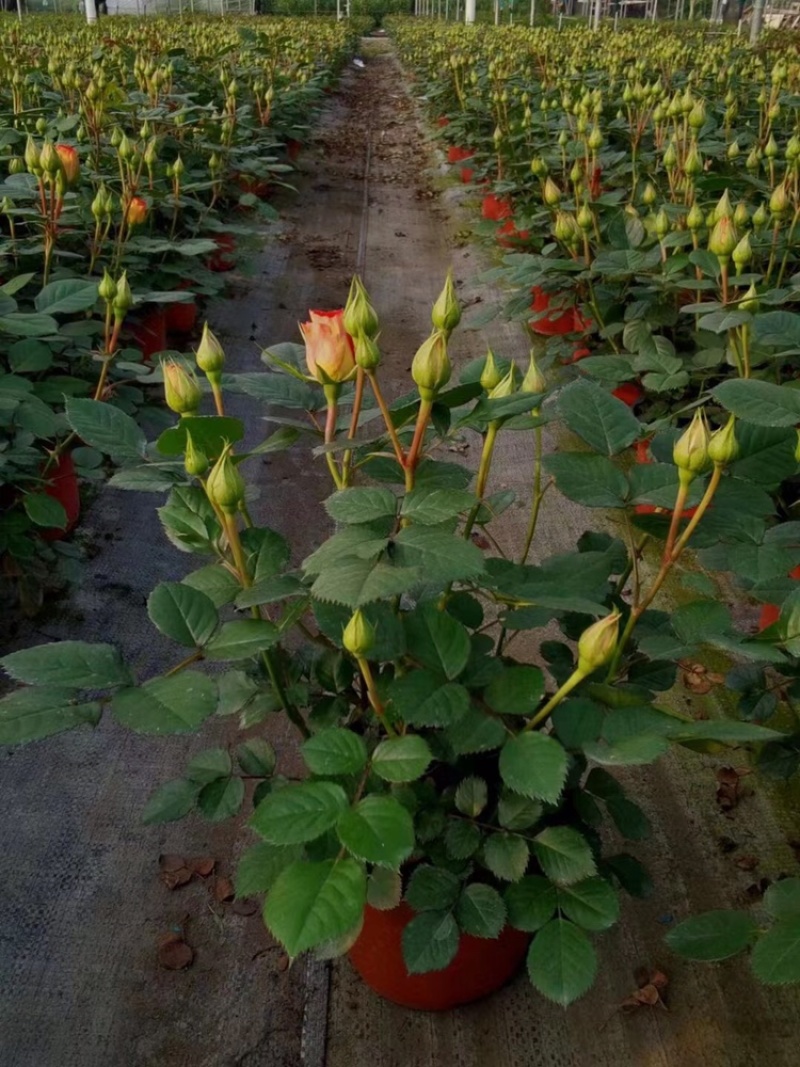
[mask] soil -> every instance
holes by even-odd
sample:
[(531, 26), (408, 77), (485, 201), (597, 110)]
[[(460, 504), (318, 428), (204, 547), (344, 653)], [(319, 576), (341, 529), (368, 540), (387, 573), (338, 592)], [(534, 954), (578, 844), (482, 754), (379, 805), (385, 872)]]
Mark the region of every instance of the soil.
[[(227, 724), (218, 721), (201, 736), (154, 741), (123, 732), (109, 721), (93, 732), (87, 730), (2, 755), (0, 847), (6, 884), (0, 940), (0, 1063), (5, 1067), (413, 1067), (783, 1067), (796, 1064), (800, 993), (759, 987), (742, 961), (702, 967), (671, 957), (662, 940), (670, 926), (692, 912), (751, 901), (764, 889), (762, 879), (800, 870), (787, 838), (800, 838), (790, 819), (776, 816), (758, 786), (745, 788), (727, 812), (716, 803), (719, 762), (687, 754), (629, 776), (629, 786), (654, 822), (654, 838), (634, 851), (651, 869), (656, 890), (647, 901), (625, 903), (622, 925), (599, 939), (600, 973), (593, 992), (565, 1012), (535, 996), (524, 976), (487, 1002), (442, 1015), (417, 1014), (380, 1001), (361, 984), (345, 959), (332, 964), (288, 960), (266, 933), (257, 910), (230, 903), (226, 882), (249, 833), (192, 819), (163, 827), (142, 827), (139, 812), (156, 785), (179, 775), (191, 754), (227, 740)], [(227, 297), (211, 308), (210, 319), (235, 370), (261, 370), (260, 347), (293, 339), (309, 308), (343, 306), (352, 272), (360, 269), (382, 319), (389, 394), (404, 393), (412, 355), (429, 330), (429, 309), (451, 264), (465, 306), (491, 299), (493, 290), (479, 279), (488, 259), (456, 237), (478, 214), (475, 203), (462, 213), (458, 202), (475, 194), (448, 182), (388, 44), (365, 41), (365, 68), (349, 67), (300, 160), (296, 195), (282, 195), (280, 224), (257, 231), (261, 249), (248, 272), (232, 276)], [(145, 597), (157, 580), (180, 578), (188, 562), (164, 539), (154, 510), (159, 498), (105, 489), (82, 522), (81, 536), (99, 547), (66, 612), (37, 628), (21, 627), (18, 645), (67, 637), (117, 641), (143, 677), (169, 665), (146, 618)], [(330, 489), (322, 470), (303, 450), (263, 457), (255, 513), (290, 537), (300, 560), (329, 533), (308, 521)], [(486, 331), (462, 329), (453, 341), (460, 362), (482, 355), (488, 345), (523, 364), (528, 344), (519, 326), (499, 321)], [(583, 511), (550, 492), (539, 535), (542, 555), (572, 547), (584, 526)], [(500, 439), (494, 489), (517, 488), (523, 502), (531, 463), (527, 443), (512, 433)], [(658, 999), (620, 1008), (642, 984), (640, 969), (669, 976), (666, 1011)], [(246, 418), (251, 443), (269, 433), (262, 407), (236, 397), (231, 412)], [(516, 542), (527, 518), (523, 503), (507, 511), (500, 541)], [(273, 735), (283, 770), (296, 768), (296, 745), (286, 729)], [(475, 444), (467, 437), (453, 447), (453, 459), (469, 462)]]

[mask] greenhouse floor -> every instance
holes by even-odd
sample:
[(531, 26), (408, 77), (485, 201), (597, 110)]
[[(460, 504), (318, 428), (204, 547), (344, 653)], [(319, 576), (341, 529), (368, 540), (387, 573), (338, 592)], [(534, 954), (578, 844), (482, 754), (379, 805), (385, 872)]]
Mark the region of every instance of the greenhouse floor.
[[(710, 967), (678, 960), (665, 948), (664, 933), (690, 912), (751, 901), (762, 877), (774, 877), (796, 863), (789, 840), (800, 835), (780, 814), (783, 799), (754, 784), (732, 812), (723, 814), (715, 800), (717, 761), (687, 754), (627, 777), (654, 824), (654, 838), (634, 851), (650, 868), (656, 888), (650, 899), (625, 903), (622, 924), (599, 940), (601, 971), (592, 992), (565, 1012), (535, 995), (524, 976), (487, 1002), (441, 1015), (410, 1012), (379, 1000), (358, 979), (347, 962), (289, 961), (267, 935), (254, 904), (219, 901), (247, 835), (192, 820), (163, 827), (142, 827), (139, 812), (156, 785), (180, 774), (188, 754), (226, 738), (224, 722), (202, 736), (159, 741), (127, 734), (108, 721), (95, 731), (80, 731), (3, 756), (1, 845), (6, 890), (0, 935), (0, 1066), (5, 1067), (442, 1067), (792, 1067), (797, 1063), (800, 993), (758, 986), (742, 959)], [(259, 369), (261, 346), (295, 338), (309, 307), (342, 306), (352, 272), (361, 268), (380, 319), (391, 394), (403, 393), (412, 355), (429, 330), (429, 311), (451, 263), (466, 307), (479, 306), (495, 294), (477, 279), (488, 260), (459, 234), (477, 214), (461, 211), (462, 192), (445, 181), (388, 44), (368, 42), (364, 67), (350, 66), (302, 159), (297, 195), (284, 194), (280, 218), (247, 274), (233, 277), (229, 297), (212, 307), (210, 318), (236, 370)], [(19, 624), (12, 647), (59, 638), (114, 639), (141, 671), (163, 669), (145, 611), (145, 596), (158, 580), (180, 577), (186, 560), (163, 537), (154, 508), (159, 499), (106, 489), (85, 517), (81, 534), (94, 548), (85, 579), (70, 601), (40, 625)], [(291, 537), (299, 560), (324, 538), (307, 519), (329, 488), (322, 468), (297, 451), (263, 458), (259, 516)], [(452, 346), (460, 362), (484, 353), (489, 339), (497, 352), (524, 360), (528, 343), (516, 324), (457, 333)], [(581, 509), (550, 493), (539, 536), (547, 553), (572, 546), (584, 527)], [(521, 434), (502, 440), (497, 485), (525, 490), (530, 461)], [(158, 869), (161, 854), (214, 858), (216, 873), (169, 890), (169, 858)], [(662, 971), (669, 981), (662, 1004), (623, 1010), (641, 972)], [(176, 931), (193, 948), (194, 962), (184, 970), (160, 966), (159, 945)], [(239, 397), (233, 413), (249, 418), (252, 440), (263, 438), (262, 410)], [(273, 738), (284, 770), (294, 765), (293, 739), (284, 734)], [(522, 504), (507, 517), (502, 537), (511, 540), (527, 520)], [(467, 439), (454, 446), (453, 458), (476, 451)], [(756, 855), (757, 869), (744, 870), (736, 859)]]

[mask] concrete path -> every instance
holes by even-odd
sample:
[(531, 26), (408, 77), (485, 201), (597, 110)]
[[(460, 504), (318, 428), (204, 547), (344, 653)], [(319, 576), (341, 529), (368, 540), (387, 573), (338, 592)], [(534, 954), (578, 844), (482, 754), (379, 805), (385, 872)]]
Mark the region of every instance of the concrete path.
[[(440, 1016), (413, 1013), (381, 1002), (356, 979), (346, 960), (331, 966), (301, 961), (288, 970), (257, 915), (241, 915), (213, 900), (209, 884), (197, 881), (172, 893), (158, 880), (158, 854), (212, 855), (225, 875), (250, 835), (192, 820), (161, 828), (142, 827), (138, 816), (154, 785), (179, 775), (189, 754), (225, 740), (225, 725), (164, 743), (128, 735), (110, 723), (3, 755), (0, 838), (5, 896), (0, 912), (0, 1067), (439, 1067), (787, 1067), (796, 1063), (800, 994), (784, 990), (766, 992), (751, 980), (743, 961), (708, 968), (684, 964), (670, 956), (662, 942), (671, 921), (697, 910), (740, 902), (750, 883), (797, 865), (785, 839), (800, 832), (778, 825), (760, 791), (745, 801), (730, 820), (714, 806), (715, 762), (693, 758), (673, 759), (635, 775), (636, 791), (655, 822), (654, 840), (636, 851), (651, 868), (658, 891), (649, 901), (626, 904), (623, 925), (600, 940), (601, 972), (596, 989), (566, 1012), (535, 996), (524, 977), (488, 1002)], [(259, 346), (296, 337), (308, 308), (341, 306), (359, 260), (383, 324), (383, 342), (393, 395), (406, 391), (410, 359), (429, 327), (429, 308), (451, 263), (465, 301), (492, 294), (477, 281), (486, 259), (471, 248), (453, 248), (452, 235), (467, 219), (433, 191), (439, 177), (393, 55), (372, 53), (364, 70), (350, 69), (301, 162), (298, 196), (285, 198), (278, 234), (210, 314), (235, 370), (260, 369)], [(21, 630), (16, 645), (67, 636), (115, 640), (144, 672), (164, 667), (143, 600), (156, 581), (180, 576), (187, 560), (165, 541), (153, 510), (158, 498), (105, 490), (83, 524), (83, 534), (100, 549), (66, 612), (37, 631)], [(321, 467), (300, 451), (263, 459), (259, 516), (290, 536), (301, 558), (328, 534), (308, 521), (330, 489)], [(539, 544), (542, 554), (572, 547), (585, 526), (580, 510), (552, 493), (543, 515)], [(670, 975), (669, 1012), (645, 1009), (626, 1017), (614, 1008), (635, 986), (634, 969), (657, 964)], [(502, 324), (482, 333), (463, 331), (454, 338), (454, 355), (463, 362), (483, 353), (489, 340), (499, 354), (526, 359), (526, 339), (517, 327)], [(527, 441), (511, 433), (502, 439), (495, 485), (526, 490), (530, 462)], [(158, 938), (177, 924), (197, 953), (192, 968), (175, 973), (158, 968)], [(262, 437), (261, 410), (240, 399), (234, 412), (250, 419), (255, 440)], [(762, 864), (755, 874), (741, 872), (733, 861), (740, 852), (758, 853)], [(504, 538), (517, 535), (527, 516), (522, 506), (510, 512)], [(293, 741), (287, 734), (274, 738), (285, 766), (292, 761)]]

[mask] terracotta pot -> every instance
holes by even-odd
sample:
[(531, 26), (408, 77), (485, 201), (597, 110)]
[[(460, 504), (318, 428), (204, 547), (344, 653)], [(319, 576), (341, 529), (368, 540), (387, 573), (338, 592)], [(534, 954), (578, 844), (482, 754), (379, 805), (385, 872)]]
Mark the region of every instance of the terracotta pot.
[[(759, 620), (758, 629), (761, 631), (777, 622), (780, 616), (781, 610), (780, 605), (766, 604), (762, 606)], [(789, 577), (795, 580), (800, 579), (800, 565), (789, 572)]]
[(457, 955), (445, 969), (418, 975), (408, 975), (402, 956), (402, 932), (415, 914), (404, 901), (399, 906), (389, 911), (380, 911), (366, 906), (362, 932), (349, 954), (352, 964), (369, 987), (381, 996), (400, 1005), (421, 1010), (442, 1011), (483, 998), (498, 990), (518, 972), (526, 954), (530, 935), (505, 927), (497, 939), (482, 939), (462, 934)]
[(214, 272), (224, 272), (234, 269), (236, 265), (235, 255), (236, 239), (233, 234), (221, 233), (212, 237), (217, 246), (217, 251), (209, 256), (206, 262), (208, 269)]
[(513, 222), (510, 218), (513, 214), (513, 207), (510, 198), (506, 197), (499, 197), (493, 193), (489, 193), (483, 197), (482, 206), (482, 217), (485, 219), (499, 222), (508, 219)]
[(62, 453), (55, 463), (51, 465), (45, 476), (47, 480), (43, 491), (62, 505), (67, 516), (67, 524), (64, 529), (54, 528), (42, 530), (40, 534), (43, 540), (50, 542), (63, 539), (75, 526), (80, 514), (80, 503), (79, 484), (72, 457), (70, 453)]
[(133, 344), (141, 350), (145, 362), (150, 362), (153, 356), (167, 348), (166, 323), (166, 315), (164, 309), (160, 307), (154, 307), (142, 313), (133, 321), (125, 324), (131, 337)]

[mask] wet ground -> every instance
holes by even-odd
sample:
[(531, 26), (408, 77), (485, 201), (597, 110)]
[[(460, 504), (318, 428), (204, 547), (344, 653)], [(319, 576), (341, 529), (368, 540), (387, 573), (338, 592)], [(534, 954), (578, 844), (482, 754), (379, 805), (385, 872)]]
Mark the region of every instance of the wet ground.
[[(290, 968), (253, 911), (217, 899), (248, 834), (191, 820), (164, 827), (142, 827), (138, 815), (155, 785), (179, 775), (189, 754), (225, 740), (224, 726), (159, 743), (123, 732), (108, 721), (95, 732), (83, 731), (2, 755), (0, 845), (5, 893), (0, 913), (0, 1067), (438, 1067), (787, 1067), (796, 1063), (800, 992), (759, 988), (742, 960), (706, 968), (677, 961), (662, 944), (667, 928), (691, 912), (752, 900), (760, 878), (799, 870), (788, 839), (800, 835), (783, 817), (776, 817), (756, 784), (727, 816), (715, 802), (717, 762), (699, 757), (672, 758), (633, 776), (631, 787), (654, 822), (654, 838), (636, 851), (651, 868), (657, 891), (648, 901), (627, 903), (622, 925), (600, 939), (601, 971), (593, 992), (565, 1012), (534, 995), (524, 976), (490, 1001), (443, 1015), (417, 1014), (381, 1002), (360, 983), (345, 960), (330, 965), (300, 961)], [(413, 352), (429, 330), (429, 308), (451, 263), (465, 304), (492, 296), (478, 280), (486, 255), (453, 237), (476, 216), (474, 203), (461, 212), (453, 189), (442, 194), (441, 168), (391, 52), (366, 49), (366, 68), (349, 68), (301, 160), (296, 195), (281, 196), (281, 221), (247, 271), (232, 278), (228, 296), (209, 310), (234, 370), (260, 369), (260, 346), (295, 338), (309, 307), (342, 306), (353, 270), (361, 269), (382, 320), (389, 393), (403, 393)], [(147, 593), (159, 580), (180, 577), (187, 560), (166, 542), (154, 512), (159, 498), (105, 489), (85, 518), (81, 534), (99, 549), (70, 605), (50, 622), (18, 634), (19, 644), (68, 636), (117, 641), (137, 667), (150, 672), (165, 667), (144, 610)], [(330, 488), (321, 468), (305, 453), (263, 457), (259, 517), (289, 535), (300, 559), (328, 532), (308, 521)], [(519, 326), (504, 324), (455, 336), (453, 352), (462, 362), (481, 354), (488, 344), (523, 363), (527, 342)], [(581, 510), (551, 493), (540, 533), (542, 554), (572, 546), (583, 527)], [(645, 1007), (626, 1015), (617, 1007), (636, 986), (635, 971), (658, 966), (669, 976), (668, 1010)], [(494, 488), (526, 486), (531, 458), (520, 434), (502, 440)], [(160, 877), (160, 854), (214, 858), (215, 873), (171, 891)], [(178, 929), (195, 951), (192, 967), (174, 972), (159, 966), (158, 943)], [(262, 410), (240, 398), (234, 412), (248, 419), (253, 439), (263, 437)], [(509, 511), (502, 537), (514, 539), (527, 518), (522, 507)], [(288, 733), (274, 738), (285, 768), (292, 765), (293, 742)], [(453, 455), (471, 461), (467, 438)], [(741, 857), (755, 856), (757, 867), (742, 870)]]

